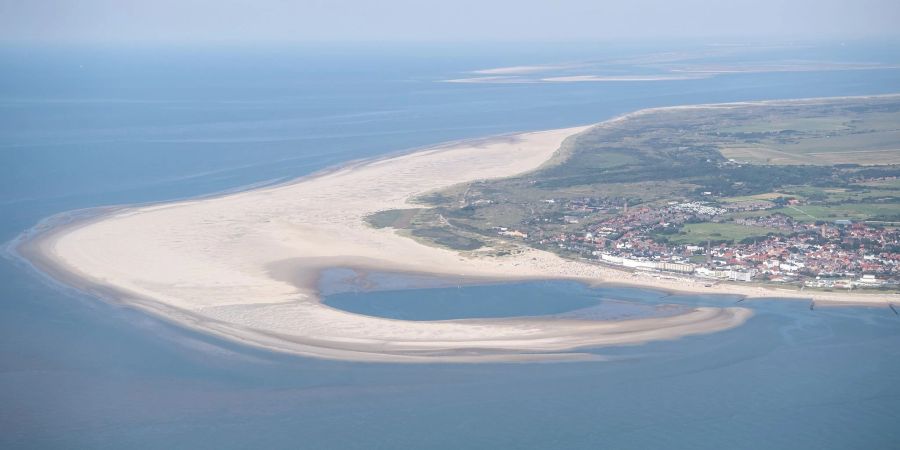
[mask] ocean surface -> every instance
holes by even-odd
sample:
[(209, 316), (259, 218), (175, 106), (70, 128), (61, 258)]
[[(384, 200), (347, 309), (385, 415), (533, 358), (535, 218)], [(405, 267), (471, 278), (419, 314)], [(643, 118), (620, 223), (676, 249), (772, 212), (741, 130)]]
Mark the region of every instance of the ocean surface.
[[(276, 354), (227, 342), (170, 325), (140, 313), (55, 287), (13, 258), (0, 259), (0, 448), (181, 448), (192, 449), (271, 448), (336, 449), (457, 448), (880, 449), (900, 448), (900, 318), (887, 308), (810, 308), (802, 301), (753, 300), (740, 303), (756, 312), (748, 324), (725, 332), (637, 346), (588, 350), (609, 358), (603, 362), (523, 364), (403, 365), (325, 361)], [(593, 123), (639, 108), (680, 104), (900, 92), (900, 71), (893, 68), (734, 73), (705, 79), (643, 82), (472, 84), (439, 82), (485, 68), (581, 61), (614, 61), (619, 72), (650, 55), (689, 55), (692, 62), (708, 63), (710, 46), (694, 45), (357, 45), (280, 48), (0, 48), (0, 242), (7, 242), (49, 215), (81, 208), (192, 197), (282, 181), (344, 162), (457, 139)], [(711, 295), (670, 295), (650, 290), (615, 287), (589, 288), (575, 283), (550, 281), (473, 285), (446, 282), (426, 286), (383, 273), (384, 289), (331, 289), (325, 299), (330, 305), (360, 313), (415, 320), (526, 315), (642, 316), (698, 305), (731, 306), (737, 298)], [(716, 62), (791, 60), (900, 64), (900, 46), (857, 42), (768, 47), (716, 56)]]

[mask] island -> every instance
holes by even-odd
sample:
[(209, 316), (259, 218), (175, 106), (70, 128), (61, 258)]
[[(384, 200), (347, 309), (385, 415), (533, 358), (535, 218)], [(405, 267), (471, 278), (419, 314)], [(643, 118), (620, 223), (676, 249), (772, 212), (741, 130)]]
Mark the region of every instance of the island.
[(523, 245), (556, 253), (567, 258), (674, 279), (685, 277), (710, 283), (738, 282), (773, 288), (801, 290), (814, 297), (832, 300), (826, 292), (838, 292), (846, 302), (873, 299), (847, 292), (894, 293), (900, 285), (900, 125), (900, 98), (893, 96), (850, 98), (715, 105), (644, 110), (575, 135), (553, 159), (537, 170), (514, 177), (466, 183), (424, 195), (418, 202), (429, 207), (379, 212), (369, 218), (374, 227), (391, 226), (421, 240), (482, 255), (500, 256), (519, 251)]
[[(432, 321), (402, 321), (360, 315), (328, 307), (319, 300), (315, 280), (324, 269), (336, 267), (430, 274), (484, 281), (548, 278), (647, 286), (668, 290), (730, 293), (748, 297), (777, 297), (890, 305), (895, 252), (895, 191), (900, 95), (673, 107), (642, 110), (595, 125), (456, 142), (375, 160), (355, 162), (288, 183), (218, 196), (166, 203), (111, 208), (59, 217), (36, 227), (15, 243), (17, 253), (58, 282), (206, 333), (281, 352), (332, 359), (401, 362), (478, 362), (600, 358), (582, 348), (633, 344), (720, 331), (741, 325), (753, 315), (750, 309), (735, 305), (700, 307), (669, 316), (611, 321), (526, 317)], [(891, 270), (860, 268), (855, 284), (871, 281), (875, 292), (827, 292), (848, 276), (844, 266), (812, 278), (797, 263), (815, 259), (811, 251), (850, 251), (851, 259)], [(742, 256), (754, 249), (770, 249), (784, 282), (759, 269), (757, 259)], [(836, 281), (805, 290), (810, 279)]]

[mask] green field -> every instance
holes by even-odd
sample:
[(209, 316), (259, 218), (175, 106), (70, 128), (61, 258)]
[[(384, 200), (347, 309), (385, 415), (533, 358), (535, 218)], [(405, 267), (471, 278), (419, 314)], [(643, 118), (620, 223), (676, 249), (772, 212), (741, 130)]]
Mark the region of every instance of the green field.
[(900, 178), (895, 179), (889, 179), (885, 180), (873, 181), (858, 183), (859, 186), (863, 186), (878, 189), (900, 189)]
[(793, 187), (784, 189), (781, 195), (787, 197), (795, 197), (814, 202), (837, 203), (869, 203), (875, 200), (882, 199), (888, 201), (896, 198), (900, 198), (900, 189), (874, 189), (855, 186), (851, 188), (828, 188), (806, 187)]
[(686, 224), (678, 234), (670, 235), (665, 235), (672, 244), (695, 244), (700, 245), (705, 244), (709, 241), (715, 242), (726, 241), (737, 242), (747, 238), (759, 237), (763, 237), (770, 233), (779, 233), (779, 230), (769, 228), (748, 226), (729, 223), (698, 223), (696, 224)]
[(884, 203), (886, 204), (846, 203), (832, 206), (809, 205), (779, 208), (771, 211), (788, 215), (799, 221), (808, 222), (819, 220), (831, 221), (836, 220), (851, 220), (855, 221), (868, 220), (880, 220), (895, 221), (900, 220), (900, 204)]

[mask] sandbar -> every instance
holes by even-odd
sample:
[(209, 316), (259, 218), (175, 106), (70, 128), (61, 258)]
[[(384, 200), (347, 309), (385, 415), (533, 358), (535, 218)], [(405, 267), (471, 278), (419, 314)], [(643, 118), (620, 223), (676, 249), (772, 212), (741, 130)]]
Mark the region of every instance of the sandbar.
[[(563, 258), (534, 248), (501, 257), (482, 257), (423, 244), (388, 228), (376, 229), (365, 223), (365, 216), (378, 211), (410, 207), (412, 199), (424, 193), (469, 181), (510, 176), (535, 169), (550, 159), (566, 140), (588, 126), (507, 135), (441, 145), (402, 155), (351, 164), (283, 184), (212, 197), (165, 203), (113, 208), (32, 233), (17, 245), (17, 252), (38, 269), (66, 285), (140, 309), (186, 327), (255, 346), (310, 357), (359, 361), (400, 362), (479, 362), (592, 359), (598, 356), (578, 349), (615, 345), (629, 345), (725, 330), (741, 325), (753, 315), (750, 309), (741, 307), (699, 307), (675, 316), (609, 321), (531, 317), (414, 322), (365, 316), (331, 308), (319, 301), (315, 278), (323, 269), (341, 266), (487, 279), (574, 279), (592, 283), (618, 283), (678, 291), (724, 292), (753, 297), (794, 297), (839, 302), (855, 301), (883, 304), (891, 299), (888, 295), (859, 296), (779, 291), (752, 286), (720, 285), (708, 290), (690, 279), (666, 279)], [(600, 127), (648, 110), (594, 125)]]

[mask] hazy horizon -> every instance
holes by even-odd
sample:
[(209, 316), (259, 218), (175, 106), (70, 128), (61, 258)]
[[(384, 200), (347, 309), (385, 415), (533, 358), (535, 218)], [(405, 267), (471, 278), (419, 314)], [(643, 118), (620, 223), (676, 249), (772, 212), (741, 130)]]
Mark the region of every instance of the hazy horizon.
[(23, 2), (0, 0), (0, 42), (24, 44), (64, 43), (69, 44), (115, 43), (120, 44), (178, 43), (182, 44), (249, 43), (375, 42), (538, 41), (556, 42), (573, 41), (686, 39), (757, 40), (822, 40), (891, 39), (900, 37), (900, 3), (887, 0), (838, 0), (782, 2), (771, 0), (714, 3), (698, 0), (644, 0), (627, 4), (578, 0), (562, 0), (551, 7), (537, 0), (480, 2), (472, 0), (449, 2), (418, 2), (410, 0), (391, 0), (375, 3), (357, 0), (287, 2), (276, 0), (249, 1), (167, 0), (148, 2), (103, 0)]

